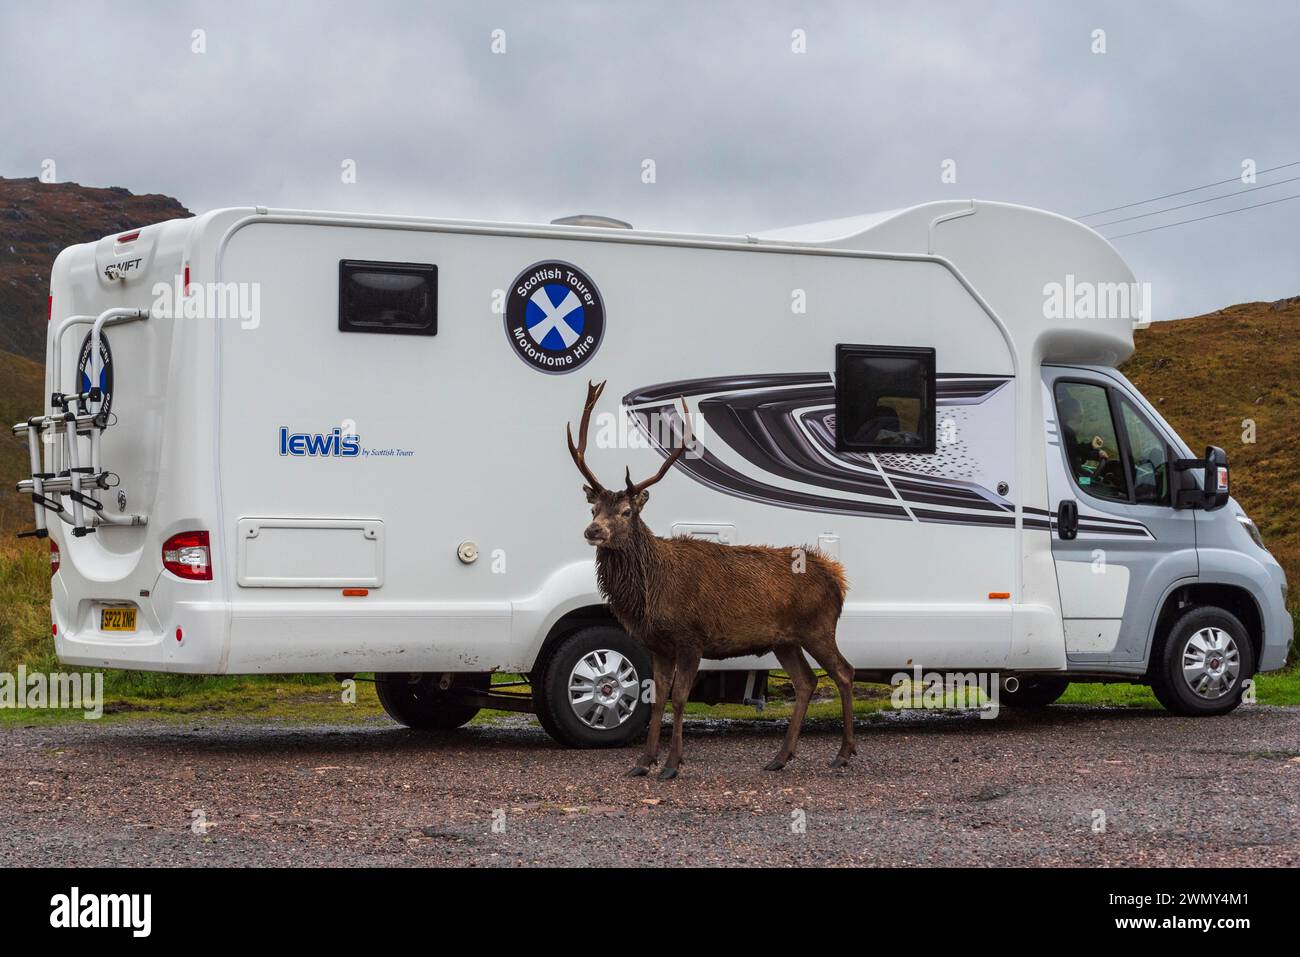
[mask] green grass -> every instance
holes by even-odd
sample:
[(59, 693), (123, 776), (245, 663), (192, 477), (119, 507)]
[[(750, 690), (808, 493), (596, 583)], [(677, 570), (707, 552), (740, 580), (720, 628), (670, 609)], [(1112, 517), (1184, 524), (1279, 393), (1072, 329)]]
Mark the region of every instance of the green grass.
[(14, 672), (19, 664), (25, 664), (29, 670), (50, 670), (58, 666), (50, 630), (48, 545), (28, 541), (17, 547), (0, 547), (0, 672)]

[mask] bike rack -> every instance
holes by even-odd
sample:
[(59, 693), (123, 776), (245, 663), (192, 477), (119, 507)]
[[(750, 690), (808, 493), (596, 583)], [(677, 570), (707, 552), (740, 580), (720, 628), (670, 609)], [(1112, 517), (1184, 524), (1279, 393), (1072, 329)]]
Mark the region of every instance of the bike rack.
[[(147, 524), (147, 516), (139, 514), (115, 515), (105, 512), (103, 505), (90, 492), (114, 488), (120, 481), (116, 474), (103, 468), (100, 457), (102, 433), (118, 421), (113, 413), (103, 411), (104, 397), (98, 383), (102, 369), (97, 369), (102, 331), (107, 326), (148, 319), (148, 310), (115, 307), (95, 316), (76, 315), (61, 320), (55, 331), (51, 348), (55, 388), (50, 397), (50, 414), (30, 418), (11, 427), (14, 435), (27, 437), (31, 477), (17, 483), (17, 491), (30, 495), (34, 506), (34, 529), (18, 533), (18, 537), (48, 537), (47, 513), (52, 513), (69, 526), (74, 537), (83, 537), (102, 525), (140, 526)], [(87, 324), (92, 326), (87, 372), (89, 385), (87, 392), (63, 392), (61, 342), (68, 328)], [(88, 438), (89, 462), (83, 465), (81, 437)]]

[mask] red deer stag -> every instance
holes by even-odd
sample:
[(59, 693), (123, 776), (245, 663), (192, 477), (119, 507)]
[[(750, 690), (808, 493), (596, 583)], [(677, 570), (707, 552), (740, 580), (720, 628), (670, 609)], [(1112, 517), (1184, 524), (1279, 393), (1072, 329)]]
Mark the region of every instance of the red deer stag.
[(575, 464), (588, 483), (583, 487), (593, 512), (584, 538), (595, 547), (598, 584), (621, 626), (652, 653), (654, 690), (646, 748), (628, 776), (644, 776), (657, 761), (663, 710), (670, 694), (674, 708), (671, 747), (659, 779), (675, 778), (682, 759), (684, 710), (702, 658), (718, 659), (774, 653), (793, 683), (797, 698), (782, 747), (765, 769), (777, 771), (793, 758), (805, 713), (817, 683), (805, 652), (830, 674), (839, 689), (843, 712), (843, 742), (831, 766), (842, 768), (856, 751), (853, 730), (852, 689), (853, 669), (837, 648), (835, 631), (847, 588), (841, 564), (817, 551), (728, 545), (689, 538), (657, 538), (640, 518), (651, 486), (662, 479), (686, 449), (689, 411), (683, 398), (683, 439), (652, 478), (634, 484), (628, 469), (624, 491), (604, 489), (585, 461), (590, 416), (605, 385), (589, 385), (577, 445), (566, 424), (568, 447)]

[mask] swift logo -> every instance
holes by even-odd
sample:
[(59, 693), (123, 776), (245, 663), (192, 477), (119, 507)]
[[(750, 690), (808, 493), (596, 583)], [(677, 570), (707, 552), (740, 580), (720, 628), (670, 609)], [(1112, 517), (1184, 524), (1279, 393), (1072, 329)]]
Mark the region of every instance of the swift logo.
[(339, 457), (357, 457), (361, 450), (359, 437), (355, 434), (345, 433), (338, 427), (327, 433), (290, 433), (286, 426), (279, 429), (279, 455), (284, 456)]
[(137, 271), (141, 268), (142, 258), (134, 258), (106, 264), (104, 268), (104, 275), (110, 281), (114, 281), (125, 278), (125, 274), (130, 272)]

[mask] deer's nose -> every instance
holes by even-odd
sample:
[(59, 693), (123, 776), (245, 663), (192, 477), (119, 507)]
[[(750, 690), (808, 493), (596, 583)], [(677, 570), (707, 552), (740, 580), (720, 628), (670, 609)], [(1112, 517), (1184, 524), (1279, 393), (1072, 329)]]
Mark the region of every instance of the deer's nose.
[(593, 522), (585, 529), (584, 534), (585, 538), (590, 542), (594, 542), (603, 538), (603, 530), (598, 524)]

